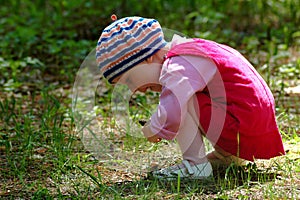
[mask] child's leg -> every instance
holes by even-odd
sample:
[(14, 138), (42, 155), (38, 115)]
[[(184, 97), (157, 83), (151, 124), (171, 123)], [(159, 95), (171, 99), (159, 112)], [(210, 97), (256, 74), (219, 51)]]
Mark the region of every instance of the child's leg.
[[(218, 108), (218, 104), (212, 104), (210, 98), (204, 94), (199, 93), (197, 97), (198, 97), (198, 102), (202, 104), (198, 106), (201, 108), (199, 109), (200, 113), (200, 120), (195, 113), (193, 116), (193, 118), (200, 121), (198, 125), (201, 130), (201, 133), (207, 137), (214, 147), (214, 151), (207, 154), (206, 157), (211, 163), (219, 165), (222, 163), (227, 165), (233, 162), (239, 164), (246, 163), (245, 160), (238, 158), (238, 154), (233, 154), (226, 151), (217, 144), (218, 141), (224, 142), (225, 141), (231, 141), (226, 145), (230, 147), (236, 146), (238, 150), (239, 142), (235, 141), (238, 136), (238, 126), (236, 120), (230, 116), (222, 106)], [(211, 124), (211, 120), (213, 120), (214, 124)], [(194, 112), (188, 111), (192, 114)]]
[(189, 103), (188, 106), (188, 112), (185, 120), (183, 125), (180, 129), (178, 134), (176, 138), (182, 153), (184, 161), (185, 160), (187, 160), (194, 164), (198, 164), (207, 162), (206, 154), (205, 151), (205, 147), (202, 139), (202, 135), (199, 128), (199, 121), (197, 115), (195, 111), (195, 107), (192, 99)]
[(195, 112), (195, 108), (192, 101), (191, 100), (188, 106), (188, 110), (187, 115), (182, 125), (176, 138), (181, 149), (183, 157), (183, 160), (181, 164), (158, 170), (153, 172), (153, 176), (160, 179), (167, 178), (165, 179), (176, 180), (179, 178), (204, 179), (210, 177), (213, 173), (212, 166), (208, 161), (206, 157), (205, 149), (199, 127), (199, 120), (196, 114), (194, 117)]

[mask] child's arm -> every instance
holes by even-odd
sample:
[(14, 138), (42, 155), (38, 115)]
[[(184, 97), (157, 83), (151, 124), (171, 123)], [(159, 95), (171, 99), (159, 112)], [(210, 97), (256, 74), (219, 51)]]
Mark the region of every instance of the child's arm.
[(156, 143), (161, 141), (161, 139), (157, 134), (153, 134), (153, 132), (151, 130), (150, 125), (150, 121), (149, 121), (147, 122), (146, 122), (142, 129), (142, 131), (149, 142), (151, 142)]
[(187, 106), (188, 102), (196, 92), (202, 91), (215, 74), (217, 69), (216, 65), (209, 59), (203, 57), (189, 56), (177, 56), (165, 61), (160, 80), (163, 87), (160, 97), (160, 102), (156, 112), (152, 115), (150, 124), (149, 125), (149, 130), (151, 133), (148, 137), (152, 136), (156, 134), (158, 138), (162, 138), (170, 140), (175, 138), (180, 127), (184, 120), (187, 113)]

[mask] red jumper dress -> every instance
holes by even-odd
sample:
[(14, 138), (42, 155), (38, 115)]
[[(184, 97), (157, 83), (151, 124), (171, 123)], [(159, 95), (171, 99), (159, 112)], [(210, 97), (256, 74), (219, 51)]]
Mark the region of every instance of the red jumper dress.
[(229, 47), (212, 41), (201, 39), (194, 39), (193, 41), (179, 44), (172, 47), (165, 57), (169, 58), (181, 55), (188, 55), (201, 56), (212, 59), (217, 66), (218, 72), (204, 90), (196, 93), (199, 105), (200, 123), (208, 139), (226, 151), (241, 158), (253, 161), (255, 159), (267, 159), (285, 154), (280, 133), (277, 126), (275, 116), (275, 105), (273, 96), (269, 88), (263, 79), (248, 61), (237, 51)]

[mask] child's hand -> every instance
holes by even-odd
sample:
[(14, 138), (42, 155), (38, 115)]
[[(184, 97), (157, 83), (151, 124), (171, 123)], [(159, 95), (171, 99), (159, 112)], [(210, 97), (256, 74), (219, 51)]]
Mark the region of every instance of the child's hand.
[(148, 141), (153, 143), (157, 143), (161, 141), (161, 138), (160, 138), (155, 135), (147, 138)]
[(149, 121), (143, 126), (142, 131), (145, 137), (146, 137), (148, 141), (153, 143), (157, 143), (161, 141), (161, 137), (160, 139), (156, 134), (152, 133), (152, 132), (149, 125), (150, 125), (150, 121)]

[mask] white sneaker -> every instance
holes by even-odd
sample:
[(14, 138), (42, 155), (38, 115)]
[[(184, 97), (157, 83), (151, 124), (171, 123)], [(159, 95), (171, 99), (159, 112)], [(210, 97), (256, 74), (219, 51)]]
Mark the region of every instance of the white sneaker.
[(210, 163), (210, 162), (203, 163), (196, 165), (191, 166), (189, 162), (187, 160), (183, 160), (182, 163), (184, 165), (177, 165), (155, 171), (152, 172), (153, 177), (159, 179), (173, 180), (177, 180), (178, 176), (182, 179), (206, 179), (212, 177), (213, 173), (212, 167)]

